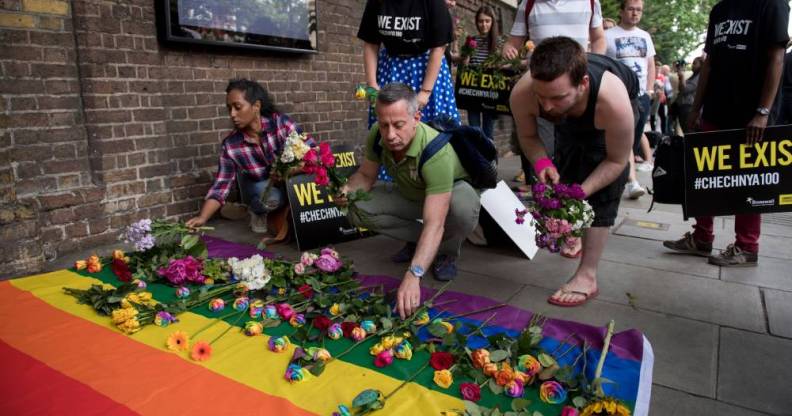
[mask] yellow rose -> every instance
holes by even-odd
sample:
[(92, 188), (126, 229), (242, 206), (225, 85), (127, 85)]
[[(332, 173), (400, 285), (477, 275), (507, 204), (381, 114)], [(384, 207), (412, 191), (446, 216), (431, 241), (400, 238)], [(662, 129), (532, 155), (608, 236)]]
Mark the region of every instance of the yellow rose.
[(448, 370), (441, 370), (439, 371), (435, 371), (434, 375), (433, 380), (437, 385), (443, 388), (449, 388), (453, 382), (453, 378), (452, 373)]
[(127, 313), (127, 309), (125, 308), (123, 309), (119, 309), (113, 310), (111, 315), (113, 323), (115, 324), (119, 324), (127, 320), (129, 317)]
[(127, 309), (127, 308), (131, 308), (133, 307), (131, 303), (125, 298), (126, 299), (122, 299), (121, 304), (122, 308)]
[(385, 349), (382, 344), (378, 343), (370, 347), (369, 351), (371, 355), (375, 356), (379, 354), (383, 351), (385, 350)]
[(334, 316), (340, 315), (342, 311), (341, 312), (341, 308), (339, 304), (335, 303), (336, 304), (333, 304), (329, 310), (330, 314)]
[(381, 343), (384, 349), (391, 349), (402, 342), (404, 338), (390, 335), (391, 336), (384, 337), (381, 341)]
[(359, 100), (362, 100), (366, 98), (366, 89), (361, 85), (359, 85), (355, 93), (355, 98)]
[(121, 250), (117, 249), (112, 252), (112, 258), (115, 259), (124, 261), (126, 257), (124, 252)]
[(75, 262), (74, 267), (77, 270), (83, 270), (87, 268), (87, 262), (84, 260), (79, 260)]

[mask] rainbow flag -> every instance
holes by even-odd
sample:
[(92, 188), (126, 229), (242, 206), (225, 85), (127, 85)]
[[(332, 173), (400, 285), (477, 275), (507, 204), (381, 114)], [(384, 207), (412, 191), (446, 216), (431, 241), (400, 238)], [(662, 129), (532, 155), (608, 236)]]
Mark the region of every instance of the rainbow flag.
[[(362, 390), (372, 388), (387, 394), (409, 378), (428, 360), (428, 354), (418, 351), (410, 361), (398, 360), (388, 368), (375, 368), (366, 343), (328, 366), (320, 378), (309, 375), (301, 383), (289, 384), (283, 377), (294, 347), (282, 353), (271, 353), (266, 346), (270, 336), (287, 335), (293, 330), (287, 325), (268, 329), (265, 336), (249, 337), (234, 329), (214, 343), (212, 359), (204, 362), (193, 362), (186, 352), (176, 353), (165, 348), (165, 339), (176, 329), (192, 333), (212, 322), (218, 315), (203, 307), (179, 316), (180, 322), (164, 329), (152, 325), (130, 336), (120, 333), (109, 320), (64, 293), (62, 287), (85, 288), (97, 283), (119, 283), (107, 268), (100, 273), (92, 274), (63, 270), (0, 283), (0, 366), (5, 373), (0, 382), (0, 414), (228, 414), (235, 412), (271, 415), (329, 415), (341, 404), (348, 404)], [(649, 341), (635, 329), (615, 334), (602, 376), (615, 382), (605, 386), (607, 393), (623, 400), (638, 415), (648, 415), (653, 357)], [(438, 415), (441, 411), (464, 408), (459, 392), (459, 379), (447, 390), (434, 385), (429, 367), (392, 397), (378, 414)], [(542, 346), (551, 352), (568, 338), (591, 345), (585, 361), (595, 363), (600, 354), (605, 329), (551, 318), (545, 325)], [(531, 312), (512, 307), (502, 307), (484, 331), (486, 335), (502, 333), (515, 337), (531, 320)], [(463, 314), (497, 304), (490, 299), (447, 291), (436, 300), (445, 304), (443, 314)], [(206, 237), (211, 257), (246, 257), (258, 251), (253, 248)], [(536, 387), (525, 391), (532, 408), (548, 416), (560, 413), (560, 405), (550, 406), (539, 400)], [(509, 410), (511, 398), (488, 393), (484, 388), (480, 404)], [(399, 281), (388, 276), (362, 276), (362, 284), (394, 287)], [(155, 284), (148, 286), (157, 300), (168, 302), (174, 298), (174, 289)], [(218, 322), (196, 339), (210, 340), (237, 322)], [(352, 345), (348, 339), (328, 342), (325, 346), (333, 355)], [(463, 317), (474, 324), (483, 322), (491, 313)], [(564, 364), (579, 354), (579, 345), (559, 361)], [(483, 338), (470, 337), (469, 346), (485, 342)], [(595, 365), (586, 368), (593, 373)], [(432, 296), (430, 289), (423, 296)]]

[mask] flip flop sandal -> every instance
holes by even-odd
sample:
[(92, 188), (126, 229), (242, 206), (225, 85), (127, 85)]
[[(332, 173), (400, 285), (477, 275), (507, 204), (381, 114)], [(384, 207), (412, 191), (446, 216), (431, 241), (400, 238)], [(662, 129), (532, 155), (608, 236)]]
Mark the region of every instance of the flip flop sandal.
[(590, 293), (587, 293), (579, 291), (561, 289), (562, 295), (569, 294), (581, 295), (583, 299), (577, 301), (563, 302), (559, 300), (554, 299), (552, 296), (547, 299), (547, 302), (553, 305), (564, 307), (573, 307), (580, 306), (586, 303), (590, 300), (594, 298), (598, 295), (598, 289)]

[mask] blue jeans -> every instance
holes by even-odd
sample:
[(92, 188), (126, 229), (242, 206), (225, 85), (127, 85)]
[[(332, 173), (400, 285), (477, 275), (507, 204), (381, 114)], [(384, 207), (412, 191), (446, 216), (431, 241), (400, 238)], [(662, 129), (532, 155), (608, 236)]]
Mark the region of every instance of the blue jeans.
[(261, 215), (273, 211), (286, 205), (287, 201), (282, 190), (278, 185), (274, 185), (270, 190), (266, 203), (261, 202), (261, 197), (267, 186), (269, 180), (265, 180), (256, 182), (242, 175), (237, 175), (240, 192), (240, 196), (243, 202), (248, 206), (251, 211), (257, 215)]
[(487, 138), (493, 139), (493, 133), (494, 123), (498, 116), (497, 113), (486, 111), (482, 111), (468, 110), (468, 124), (473, 127), (477, 127), (481, 128)]

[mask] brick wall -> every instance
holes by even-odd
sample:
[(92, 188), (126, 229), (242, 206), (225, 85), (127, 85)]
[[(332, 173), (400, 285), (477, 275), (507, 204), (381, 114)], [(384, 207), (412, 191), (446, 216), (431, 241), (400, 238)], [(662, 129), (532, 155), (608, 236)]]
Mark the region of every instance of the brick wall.
[[(319, 0), (319, 54), (303, 55), (239, 52), (163, 47), (156, 39), (154, 2), (150, 0), (0, 0), (0, 235), (0, 277), (40, 271), (45, 262), (69, 252), (115, 241), (120, 228), (142, 217), (184, 217), (197, 211), (215, 170), (219, 142), (230, 127), (224, 104), (224, 89), (229, 78), (246, 77), (259, 80), (271, 92), (276, 103), (299, 122), (304, 129), (320, 138), (360, 145), (366, 129), (366, 106), (352, 99), (353, 85), (363, 80), (361, 43), (355, 38), (364, 0)], [(459, 1), (456, 13), (464, 18), (472, 31), (472, 13), (484, 1)], [(510, 28), (513, 9), (492, 1), (501, 9), (504, 27)], [(511, 122), (502, 117), (498, 138), (502, 144), (509, 135)]]

